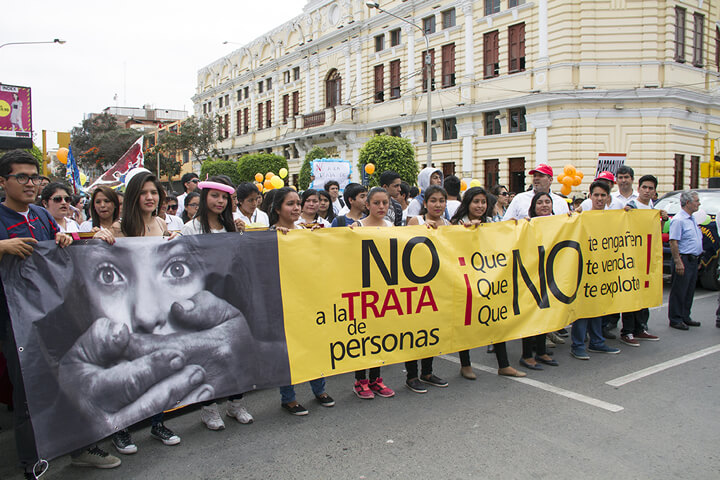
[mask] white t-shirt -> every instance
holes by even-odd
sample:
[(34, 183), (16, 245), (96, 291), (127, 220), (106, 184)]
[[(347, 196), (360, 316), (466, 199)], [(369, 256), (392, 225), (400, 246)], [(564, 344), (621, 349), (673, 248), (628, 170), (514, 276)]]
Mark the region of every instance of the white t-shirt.
[(79, 227), (79, 232), (89, 232), (93, 229), (92, 220), (85, 220)]
[[(633, 191), (629, 197), (625, 197), (618, 191), (612, 193), (611, 196), (613, 200), (613, 204), (619, 205), (620, 206), (615, 208), (624, 208), (627, 203), (632, 200), (636, 200), (639, 195), (637, 191), (633, 190)], [(610, 208), (614, 208), (613, 207), (612, 203)]]
[[(532, 199), (536, 193), (532, 190), (517, 194), (510, 204), (502, 220), (521, 219), (529, 217), (529, 210)], [(569, 210), (567, 202), (564, 198), (551, 192), (550, 195), (553, 201), (553, 214), (555, 215), (568, 213)]]
[[(331, 224), (326, 220), (319, 216), (318, 216), (316, 221), (315, 222), (323, 227), (323, 228), (327, 228), (331, 227)], [(308, 223), (301, 217), (299, 217), (297, 221), (296, 220), (295, 225), (302, 226), (302, 225)]]
[(177, 197), (178, 204), (178, 208), (176, 214), (176, 216), (181, 217), (182, 213), (184, 210), (184, 201), (187, 196), (187, 193), (183, 193)]
[[(394, 225), (394, 224), (385, 219), (383, 219), (384, 222), (386, 227), (393, 227)], [(365, 226), (362, 221), (366, 219), (362, 219), (357, 222), (361, 225), (359, 226), (365, 227)]]
[(59, 225), (62, 233), (79, 233), (80, 231), (80, 227), (75, 220), (72, 219), (68, 217), (65, 217), (65, 228), (64, 228), (60, 225)]
[(458, 207), (460, 206), (461, 202), (457, 200), (448, 200), (446, 203), (446, 208), (449, 218), (453, 217)]
[(338, 196), (338, 197), (332, 204), (335, 215), (338, 215), (338, 211), (339, 213), (344, 207), (345, 209), (344, 201), (341, 202), (340, 196)]
[[(186, 223), (183, 227), (181, 231), (182, 235), (194, 235), (203, 234), (202, 226), (198, 219), (193, 219)], [(211, 233), (223, 233), (227, 231), (223, 226), (220, 230), (211, 229)]]
[(233, 220), (242, 219), (246, 226), (253, 224), (260, 224), (269, 227), (269, 219), (266, 213), (261, 210), (256, 208), (252, 215), (249, 218), (246, 216), (238, 209), (233, 213)]
[(166, 214), (165, 221), (167, 225), (168, 231), (181, 231), (184, 225), (183, 224), (182, 219), (174, 215)]

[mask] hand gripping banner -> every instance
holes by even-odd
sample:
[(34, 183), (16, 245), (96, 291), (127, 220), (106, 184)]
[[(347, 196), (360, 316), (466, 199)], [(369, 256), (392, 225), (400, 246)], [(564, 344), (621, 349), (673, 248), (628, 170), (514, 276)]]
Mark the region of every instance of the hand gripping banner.
[(312, 231), (233, 233), (184, 237), (171, 241), (160, 238), (121, 239), (113, 246), (92, 240), (60, 250), (51, 242), (42, 242), (30, 258), (3, 257), (1, 270), (40, 456), (50, 459), (89, 444), (163, 410), (256, 389), (287, 385), (375, 366), (388, 365), (554, 331), (577, 319), (658, 306), (662, 299), (662, 251), (659, 216), (654, 210), (596, 212), (504, 222), (476, 227), (335, 228)]

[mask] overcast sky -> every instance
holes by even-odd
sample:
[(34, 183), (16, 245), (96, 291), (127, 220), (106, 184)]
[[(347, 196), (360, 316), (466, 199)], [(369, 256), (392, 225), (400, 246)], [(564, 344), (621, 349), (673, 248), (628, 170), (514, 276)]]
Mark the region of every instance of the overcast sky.
[(3, 2), (0, 43), (60, 39), (68, 41), (63, 45), (11, 45), (0, 48), (0, 83), (32, 87), (33, 126), (37, 145), (41, 143), (40, 130), (47, 129), (49, 149), (56, 145), (54, 131), (68, 131), (82, 121), (84, 114), (96, 112), (113, 105), (136, 107), (151, 104), (157, 108), (185, 109), (192, 115), (192, 97), (195, 92), (197, 70), (236, 49), (239, 45), (222, 45), (225, 40), (244, 44), (302, 13), (306, 0), (223, 1), (219, 0), (187, 1), (86, 1), (28, 0)]

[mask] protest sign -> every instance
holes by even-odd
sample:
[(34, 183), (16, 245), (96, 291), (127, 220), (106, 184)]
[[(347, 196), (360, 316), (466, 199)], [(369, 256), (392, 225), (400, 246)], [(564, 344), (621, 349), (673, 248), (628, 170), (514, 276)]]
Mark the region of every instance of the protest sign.
[(352, 164), (348, 161), (332, 158), (328, 159), (318, 159), (311, 162), (311, 168), (313, 179), (310, 188), (322, 190), (327, 182), (331, 180), (336, 180), (339, 184), (340, 191), (343, 191), (345, 187), (350, 181), (350, 177), (352, 173)]

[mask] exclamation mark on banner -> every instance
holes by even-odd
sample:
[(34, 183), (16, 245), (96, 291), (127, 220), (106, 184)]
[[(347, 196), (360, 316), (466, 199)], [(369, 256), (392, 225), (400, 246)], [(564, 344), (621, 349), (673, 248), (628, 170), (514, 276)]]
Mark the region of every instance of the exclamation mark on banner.
[[(464, 273), (464, 277), (466, 286), (466, 297), (465, 320), (465, 326), (471, 325), (472, 299), (472, 290), (469, 279), (468, 275)], [(459, 264), (462, 268), (466, 265), (464, 257), (459, 257)]]
[[(649, 275), (651, 256), (651, 250), (652, 234), (648, 234), (647, 237), (647, 248), (646, 269), (646, 275)], [(650, 284), (649, 280), (645, 280), (645, 288), (648, 288)]]

